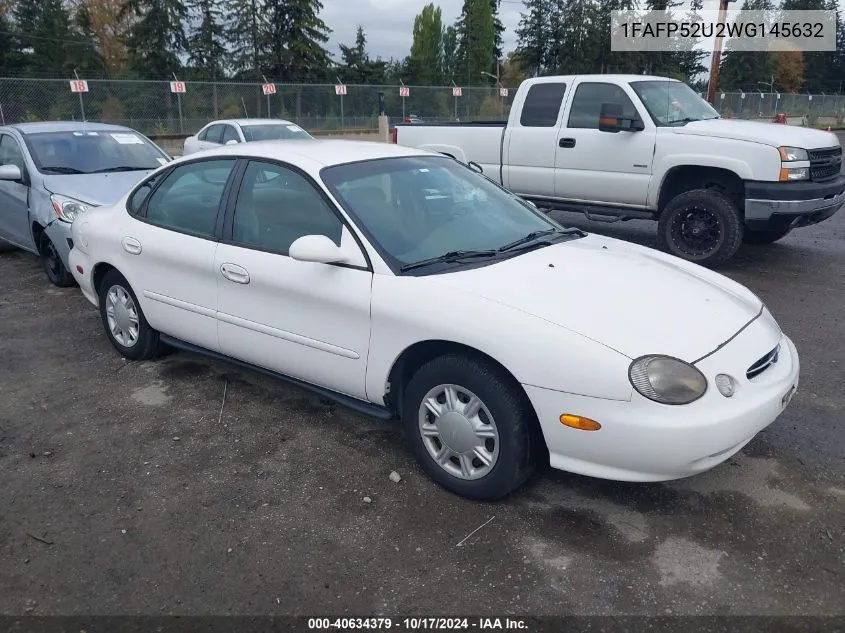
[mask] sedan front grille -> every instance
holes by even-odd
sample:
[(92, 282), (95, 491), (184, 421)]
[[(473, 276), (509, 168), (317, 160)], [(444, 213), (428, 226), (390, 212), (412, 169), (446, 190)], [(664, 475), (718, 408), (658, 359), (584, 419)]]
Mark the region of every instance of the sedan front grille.
[(821, 181), (831, 179), (837, 176), (841, 170), (842, 158), (842, 147), (840, 147), (811, 150), (808, 151), (810, 162), (811, 179), (815, 181)]
[(746, 373), (747, 378), (750, 380), (757, 377), (777, 362), (779, 357), (780, 346), (779, 343), (776, 347), (749, 367)]

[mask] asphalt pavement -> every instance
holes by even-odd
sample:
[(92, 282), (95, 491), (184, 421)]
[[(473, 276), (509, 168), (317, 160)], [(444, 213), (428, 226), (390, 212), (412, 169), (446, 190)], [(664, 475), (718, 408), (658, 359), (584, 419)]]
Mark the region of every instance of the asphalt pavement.
[[(503, 503), (473, 503), (440, 490), (413, 462), (397, 424), (368, 419), (270, 379), (180, 352), (152, 363), (123, 361), (107, 342), (96, 311), (76, 289), (51, 288), (34, 257), (18, 252), (0, 253), (0, 614), (379, 614), (383, 615), (526, 614), (692, 614), (845, 615), (845, 411), (843, 317), (845, 310), (845, 211), (820, 225), (797, 230), (772, 247), (744, 247), (723, 272), (760, 294), (799, 349), (803, 371), (798, 392), (783, 415), (732, 459), (706, 474), (670, 483), (625, 485), (548, 470)], [(559, 220), (653, 246), (654, 223), (593, 224), (562, 213)]]

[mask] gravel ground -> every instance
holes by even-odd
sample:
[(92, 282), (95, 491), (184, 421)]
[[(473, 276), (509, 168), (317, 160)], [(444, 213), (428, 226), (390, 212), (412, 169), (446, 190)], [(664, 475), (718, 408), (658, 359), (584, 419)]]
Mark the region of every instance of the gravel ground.
[[(441, 491), (414, 465), (396, 424), (367, 419), (268, 378), (179, 352), (155, 362), (125, 363), (108, 344), (95, 311), (76, 289), (50, 288), (34, 257), (18, 252), (0, 254), (0, 613), (11, 614), (536, 614), (786, 614), (845, 615), (845, 466), (842, 314), (845, 309), (845, 211), (819, 226), (798, 230), (773, 247), (745, 247), (723, 272), (758, 292), (796, 343), (802, 360), (802, 383), (789, 409), (733, 459), (706, 474), (668, 484), (621, 484), (548, 471), (504, 503), (474, 503)], [(654, 223), (599, 225), (561, 214), (560, 220), (649, 245), (654, 243)]]

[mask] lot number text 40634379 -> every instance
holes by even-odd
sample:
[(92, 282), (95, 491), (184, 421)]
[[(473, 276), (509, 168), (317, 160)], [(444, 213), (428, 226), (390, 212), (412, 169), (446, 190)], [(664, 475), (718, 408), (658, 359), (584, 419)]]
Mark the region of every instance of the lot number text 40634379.
[(525, 621), (518, 618), (505, 618), (491, 617), (469, 618), (427, 617), (393, 618), (376, 617), (366, 618), (344, 617), (346, 618), (308, 618), (308, 630), (325, 630), (380, 629), (387, 630), (392, 629), (408, 631), (441, 630), (477, 630), (481, 631), (494, 630), (527, 630), (527, 625)]

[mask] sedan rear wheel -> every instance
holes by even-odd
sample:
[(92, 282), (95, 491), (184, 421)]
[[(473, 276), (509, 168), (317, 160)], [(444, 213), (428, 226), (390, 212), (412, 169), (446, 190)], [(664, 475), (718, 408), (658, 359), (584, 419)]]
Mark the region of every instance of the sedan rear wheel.
[(470, 499), (491, 500), (503, 498), (522, 485), (534, 471), (542, 445), (542, 437), (531, 405), (524, 393), (502, 369), (491, 362), (462, 355), (450, 354), (433, 359), (418, 368), (404, 389), (402, 420), (412, 450), (421, 466), (430, 477), (447, 490)]

